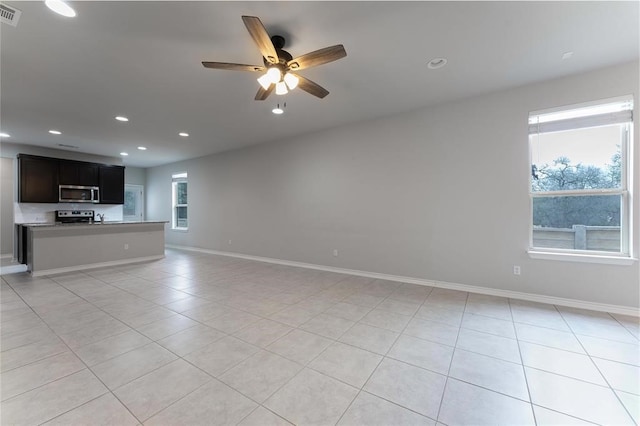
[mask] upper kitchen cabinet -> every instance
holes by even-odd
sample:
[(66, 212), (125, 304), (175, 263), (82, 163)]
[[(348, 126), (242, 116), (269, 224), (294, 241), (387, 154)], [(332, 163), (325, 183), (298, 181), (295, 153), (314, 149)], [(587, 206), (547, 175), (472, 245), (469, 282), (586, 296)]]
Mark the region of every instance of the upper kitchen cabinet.
[(57, 203), (59, 198), (58, 189), (58, 173), (59, 163), (58, 159), (20, 154), (18, 157), (18, 201), (25, 203)]
[(91, 163), (67, 160), (59, 160), (59, 184), (64, 185), (93, 186), (98, 186), (100, 182), (99, 175), (99, 165), (95, 163)]
[(24, 154), (18, 154), (18, 202), (47, 203), (58, 203), (60, 199), (59, 186), (65, 185), (99, 187), (99, 199), (101, 204), (124, 204), (124, 166), (109, 165), (36, 156)]
[(100, 165), (99, 168), (100, 204), (124, 204), (124, 173), (125, 167), (121, 166), (116, 166)]

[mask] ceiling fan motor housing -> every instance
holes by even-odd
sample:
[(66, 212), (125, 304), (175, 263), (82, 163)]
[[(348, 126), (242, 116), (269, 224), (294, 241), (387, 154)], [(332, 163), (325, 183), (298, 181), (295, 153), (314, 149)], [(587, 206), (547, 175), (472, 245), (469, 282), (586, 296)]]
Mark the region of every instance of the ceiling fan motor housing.
[[(279, 35), (275, 35), (271, 37), (271, 40), (278, 56), (279, 64), (284, 66), (293, 59), (292, 55), (288, 52), (282, 49), (285, 44), (285, 38)], [(274, 65), (273, 64), (263, 57), (263, 62), (266, 68)], [(283, 66), (283, 72), (284, 68)]]

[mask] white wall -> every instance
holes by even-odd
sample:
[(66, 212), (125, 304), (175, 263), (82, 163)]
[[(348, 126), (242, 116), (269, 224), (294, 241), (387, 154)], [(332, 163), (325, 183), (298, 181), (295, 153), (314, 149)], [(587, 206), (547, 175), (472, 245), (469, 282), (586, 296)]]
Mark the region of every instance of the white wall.
[(11, 158), (0, 158), (0, 255), (7, 255), (12, 254), (13, 248), (13, 241), (12, 237), (13, 233), (13, 162)]
[[(580, 75), (509, 90), (387, 118), (340, 127), (301, 137), (252, 147), (165, 166), (147, 169), (147, 219), (171, 220), (171, 173), (187, 170), (189, 178), (189, 232), (167, 231), (167, 243), (375, 272), (625, 306), (639, 306), (639, 267), (637, 261), (631, 267), (529, 259), (527, 252), (529, 236), (528, 159), (527, 119), (530, 111), (618, 96), (632, 93), (638, 102), (638, 62)], [(638, 212), (635, 208), (633, 250), (638, 254)], [(512, 275), (512, 265), (522, 266), (522, 276)], [(639, 165), (637, 148), (633, 161), (637, 170)], [(339, 257), (332, 257), (332, 249), (339, 249)], [(638, 173), (633, 186), (639, 188)]]

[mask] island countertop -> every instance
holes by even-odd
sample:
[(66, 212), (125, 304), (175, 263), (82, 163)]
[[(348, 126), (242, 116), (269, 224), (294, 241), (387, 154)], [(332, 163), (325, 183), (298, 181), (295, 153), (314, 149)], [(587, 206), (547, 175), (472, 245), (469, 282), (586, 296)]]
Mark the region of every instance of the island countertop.
[(21, 226), (30, 227), (66, 227), (89, 226), (96, 226), (119, 225), (130, 225), (153, 224), (159, 224), (170, 223), (167, 221), (155, 221), (149, 220), (147, 221), (107, 221), (101, 222), (99, 221), (95, 221), (91, 223), (84, 222), (76, 223), (67, 223), (57, 222), (53, 223), (49, 222), (41, 223), (24, 223), (16, 224)]

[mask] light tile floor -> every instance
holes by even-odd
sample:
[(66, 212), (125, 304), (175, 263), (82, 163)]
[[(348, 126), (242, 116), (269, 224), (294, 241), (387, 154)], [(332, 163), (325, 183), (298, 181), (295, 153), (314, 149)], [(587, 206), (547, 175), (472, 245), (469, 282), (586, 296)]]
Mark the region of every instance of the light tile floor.
[(428, 287), (167, 249), (167, 258), (155, 262), (35, 278), (23, 273), (3, 276), (1, 285), (0, 424), (175, 425), (221, 424), (262, 425), (312, 424), (319, 425), (409, 425), (634, 424), (640, 420), (640, 326), (637, 318)]

